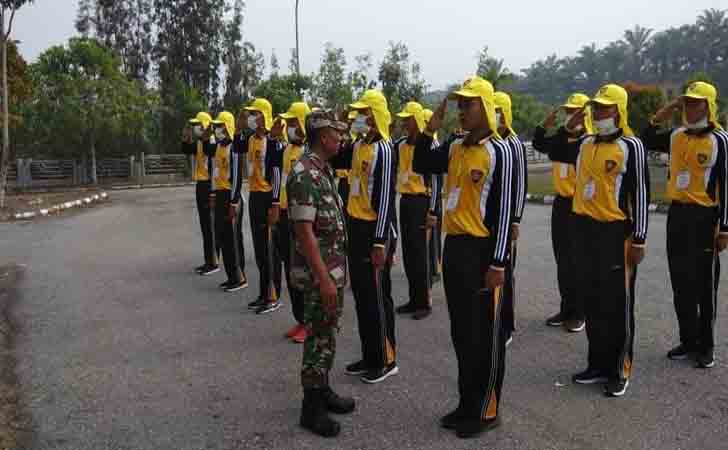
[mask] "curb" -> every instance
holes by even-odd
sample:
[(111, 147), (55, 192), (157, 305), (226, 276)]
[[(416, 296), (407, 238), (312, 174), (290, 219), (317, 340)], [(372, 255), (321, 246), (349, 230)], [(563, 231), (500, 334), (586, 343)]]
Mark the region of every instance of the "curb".
[(176, 183), (152, 184), (139, 184), (131, 185), (111, 186), (109, 190), (125, 190), (148, 189), (156, 188), (177, 187), (194, 186), (197, 182), (180, 182)]
[[(556, 196), (552, 195), (538, 195), (530, 193), (526, 195), (526, 202), (544, 205), (549, 205), (553, 204)], [(667, 213), (669, 209), (669, 203), (651, 203), (648, 207), (648, 212), (655, 212), (663, 214)]]
[(107, 192), (102, 192), (102, 193), (87, 197), (82, 198), (74, 201), (70, 201), (55, 205), (49, 208), (40, 209), (40, 210), (17, 213), (12, 217), (16, 220), (30, 220), (39, 217), (46, 217), (52, 214), (56, 214), (68, 209), (88, 206), (93, 203), (98, 203), (109, 199)]

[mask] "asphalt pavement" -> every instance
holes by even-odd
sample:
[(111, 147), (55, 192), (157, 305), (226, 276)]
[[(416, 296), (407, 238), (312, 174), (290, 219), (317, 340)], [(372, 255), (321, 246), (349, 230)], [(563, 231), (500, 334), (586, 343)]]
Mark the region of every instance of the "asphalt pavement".
[[(341, 417), (343, 434), (331, 441), (313, 436), (297, 425), (302, 395), (298, 378), (302, 347), (289, 342), (282, 336), (293, 323), (290, 304), (267, 316), (256, 316), (244, 306), (257, 295), (257, 274), (249, 235), (246, 231), (246, 271), (252, 284), (247, 290), (226, 295), (217, 288), (224, 275), (200, 277), (191, 270), (203, 262), (193, 187), (115, 192), (108, 204), (75, 215), (26, 223), (0, 224), (0, 264), (27, 265), (13, 315), (20, 328), (16, 349), (24, 404), (33, 419), (34, 449), (442, 449), (661, 449), (728, 449), (728, 387), (725, 285), (719, 298), (717, 330), (717, 366), (711, 370), (695, 370), (690, 363), (666, 360), (665, 353), (677, 340), (665, 250), (665, 216), (651, 216), (648, 255), (638, 272), (636, 309), (637, 319), (634, 376), (625, 398), (605, 399), (597, 386), (572, 386), (569, 375), (585, 367), (586, 336), (544, 326), (544, 319), (558, 309), (554, 262), (551, 249), (548, 206), (527, 205), (520, 241), (516, 313), (518, 330), (507, 354), (507, 370), (501, 407), (502, 427), (476, 440), (463, 441), (438, 426), (438, 418), (456, 405), (456, 368), (441, 285), (434, 290), (434, 314), (422, 322), (398, 317), (397, 328), (399, 375), (377, 385), (367, 385), (342, 373), (344, 365), (360, 358), (352, 296), (348, 292), (333, 381), (338, 392), (355, 396), (359, 404), (353, 415)], [(395, 300), (405, 302), (406, 281), (400, 264), (393, 271)]]

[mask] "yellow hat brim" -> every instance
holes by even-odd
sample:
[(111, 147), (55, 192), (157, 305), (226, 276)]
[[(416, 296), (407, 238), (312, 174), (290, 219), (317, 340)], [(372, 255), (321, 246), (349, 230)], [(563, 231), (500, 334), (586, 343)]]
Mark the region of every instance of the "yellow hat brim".
[(279, 117), (286, 120), (291, 119), (298, 119), (296, 118), (298, 117), (293, 114), (287, 112), (285, 113), (279, 114)]
[(591, 104), (595, 103), (606, 106), (614, 106), (619, 104), (618, 102), (611, 100), (603, 98), (595, 98), (590, 101)]
[(685, 94), (680, 97), (682, 98), (689, 98), (699, 100), (704, 100), (708, 101), (712, 100), (712, 99), (706, 96), (695, 94)]
[(351, 109), (360, 110), (372, 108), (367, 104), (362, 102), (356, 102), (349, 105)]
[(481, 95), (473, 91), (465, 90), (459, 90), (452, 93), (447, 98), (451, 100), (455, 100), (459, 97), (472, 98), (477, 98), (481, 97)]

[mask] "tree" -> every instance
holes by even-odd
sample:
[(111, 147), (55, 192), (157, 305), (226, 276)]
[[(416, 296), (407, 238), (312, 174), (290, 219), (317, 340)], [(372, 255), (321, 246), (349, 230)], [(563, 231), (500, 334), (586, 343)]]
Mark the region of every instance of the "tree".
[(630, 64), (628, 72), (627, 72), (631, 80), (639, 80), (641, 76), (644, 66), (644, 55), (651, 37), (653, 29), (643, 27), (637, 24), (632, 30), (625, 30), (623, 41), (627, 46)]
[(12, 31), (13, 24), (16, 13), (25, 4), (32, 3), (33, 0), (0, 0), (0, 59), (2, 60), (0, 70), (2, 77), (2, 113), (3, 117), (2, 136), (2, 148), (0, 152), (0, 209), (5, 208), (5, 197), (8, 171), (9, 169), (8, 164), (10, 149), (9, 122), (9, 97), (10, 95), (8, 81), (8, 44)]
[(257, 85), (254, 91), (255, 96), (265, 98), (271, 103), (274, 112), (278, 113), (282, 113), (286, 111), (292, 102), (301, 101), (302, 98), (299, 92), (311, 89), (312, 82), (310, 77), (300, 76), (293, 74), (280, 76), (273, 76)]
[(313, 91), (316, 101), (326, 108), (333, 108), (351, 103), (352, 99), (352, 91), (345, 74), (345, 70), (347, 65), (343, 48), (338, 48), (328, 41), (325, 45), (319, 70), (314, 79), (314, 84)]
[(67, 47), (59, 46), (51, 47), (38, 57), (38, 61), (31, 66), (31, 73), (36, 87), (33, 98), (25, 112), (29, 133), (35, 140), (32, 144), (39, 145), (62, 146), (68, 150), (86, 146), (91, 162), (91, 182), (96, 183), (96, 164), (98, 144), (123, 135), (135, 137), (143, 133), (146, 123), (151, 122), (154, 111), (150, 96), (146, 95), (139, 83), (128, 79), (121, 70), (121, 63), (118, 57), (93, 39), (71, 38)]
[(379, 80), (381, 84), (383, 93), (387, 97), (390, 111), (398, 111), (406, 101), (418, 101), (424, 94), (427, 87), (426, 83), (421, 78), (419, 63), (410, 64), (410, 56), (408, 47), (403, 43), (390, 41), (389, 46), (379, 67)]
[(648, 124), (650, 119), (659, 108), (664, 105), (665, 101), (664, 95), (660, 89), (653, 85), (643, 85), (633, 82), (628, 82), (623, 85), (629, 96), (629, 123), (633, 130), (638, 133), (645, 129)]
[(477, 75), (491, 82), (495, 89), (500, 89), (504, 85), (514, 81), (515, 78), (513, 74), (505, 67), (503, 59), (498, 59), (490, 56), (488, 46), (484, 46), (482, 50), (479, 52), (476, 73)]
[(226, 72), (225, 81), (225, 92), (223, 98), (223, 105), (226, 110), (233, 111), (241, 106), (245, 99), (242, 86), (243, 78), (243, 67), (242, 28), (244, 8), (245, 5), (243, 0), (236, 0), (233, 7), (233, 14), (230, 20), (226, 23), (224, 32), (223, 43), (223, 61), (225, 65)]
[(352, 97), (357, 98), (363, 94), (363, 92), (374, 87), (377, 83), (369, 77), (373, 65), (371, 53), (365, 53), (355, 57), (355, 66), (353, 71), (349, 72), (348, 77), (348, 82), (352, 90)]
[(271, 54), (270, 66), (271, 72), (271, 76), (278, 76), (279, 74), (280, 68), (277, 56), (276, 55), (275, 50), (273, 50)]
[(241, 68), (241, 89), (244, 102), (251, 100), (253, 96), (253, 89), (261, 82), (265, 68), (265, 59), (262, 53), (256, 51), (255, 46), (249, 42), (244, 42), (242, 49)]

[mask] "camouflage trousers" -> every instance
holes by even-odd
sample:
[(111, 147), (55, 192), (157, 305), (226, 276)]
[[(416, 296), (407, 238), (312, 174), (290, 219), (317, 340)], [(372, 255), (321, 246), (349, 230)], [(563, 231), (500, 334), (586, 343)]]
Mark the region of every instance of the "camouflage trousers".
[(333, 317), (324, 307), (317, 286), (304, 291), (304, 323), (307, 331), (307, 335), (303, 348), (303, 358), (301, 376), (302, 385), (304, 389), (311, 389), (322, 388), (328, 385), (328, 375), (334, 360), (336, 345), (336, 336), (339, 326), (339, 319), (342, 313), (343, 305), (343, 289), (338, 289), (337, 311)]

